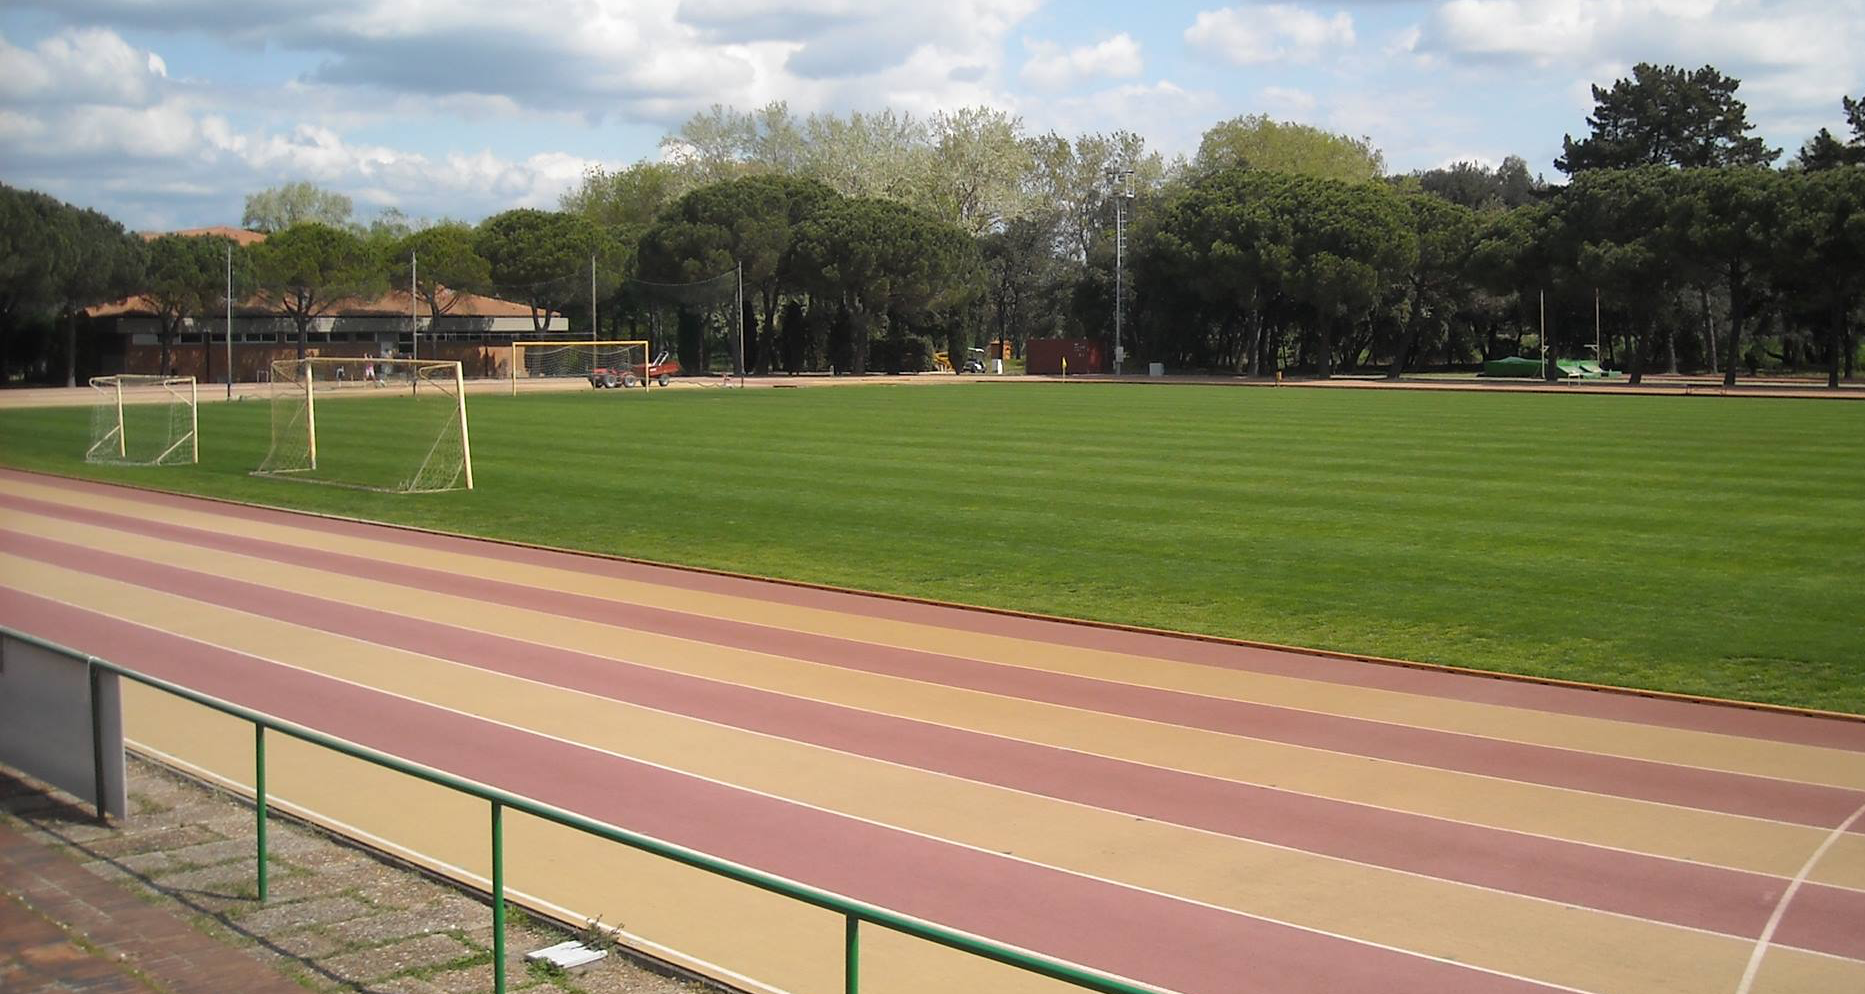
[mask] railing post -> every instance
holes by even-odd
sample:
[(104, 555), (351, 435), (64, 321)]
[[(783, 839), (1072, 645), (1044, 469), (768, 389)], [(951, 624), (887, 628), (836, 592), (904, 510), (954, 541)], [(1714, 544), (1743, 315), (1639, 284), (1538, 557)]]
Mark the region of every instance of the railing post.
[(86, 662), (94, 795), (96, 802), (96, 816), (99, 823), (107, 825), (106, 802), (105, 767), (101, 710), (100, 675), (95, 657), (87, 657)]
[(255, 774), (254, 787), (257, 864), (257, 887), (258, 899), (262, 904), (268, 899), (267, 804), (266, 770), (264, 724), (254, 722), (254, 742)]
[(491, 803), (491, 884), (493, 911), (493, 948), (494, 994), (505, 994), (506, 987), (505, 972), (505, 908), (503, 854), (502, 804), (494, 799)]
[(845, 919), (845, 994), (859, 994), (859, 918), (853, 914), (846, 914)]

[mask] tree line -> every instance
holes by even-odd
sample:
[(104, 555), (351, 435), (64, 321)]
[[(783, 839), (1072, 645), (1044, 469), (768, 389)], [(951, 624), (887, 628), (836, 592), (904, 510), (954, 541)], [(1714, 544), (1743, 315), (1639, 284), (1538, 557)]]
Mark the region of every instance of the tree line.
[[(443, 316), (469, 291), (527, 303), (538, 331), (562, 313), (577, 334), (654, 339), (700, 370), (719, 358), (755, 372), (920, 369), (927, 352), (1005, 340), (1110, 336), (1116, 297), (1126, 300), (1123, 343), (1132, 357), (1187, 369), (1258, 375), (1455, 368), (1519, 353), (1579, 358), (1592, 352), (1638, 379), (1648, 371), (1715, 370), (1732, 384), (1739, 368), (1824, 368), (1830, 383), (1854, 374), (1865, 268), (1865, 101), (1842, 97), (1850, 134), (1816, 133), (1779, 169), (1780, 152), (1752, 135), (1736, 80), (1714, 70), (1639, 65), (1630, 77), (1595, 89), (1588, 135), (1565, 138), (1553, 185), (1512, 156), (1496, 168), (1471, 162), (1391, 177), (1372, 142), (1254, 114), (1213, 125), (1192, 156), (1167, 161), (1135, 134), (1026, 135), (1018, 118), (983, 108), (917, 119), (896, 113), (794, 116), (779, 102), (749, 113), (715, 106), (664, 138), (661, 160), (587, 173), (555, 210), (511, 209), (474, 224), (411, 220), (391, 210), (358, 225), (348, 199), (301, 182), (249, 196), (242, 224), (270, 236), (245, 250), (206, 238), (135, 238), (107, 218), (28, 191), (0, 189), (0, 370), (10, 341), (74, 367), (78, 312), (94, 304), (144, 292), (159, 310), (165, 346), (191, 318), (222, 305), (229, 254), (239, 298), (257, 292), (306, 339), (307, 329), (338, 301), (413, 284), (426, 312)], [(1116, 210), (1125, 211), (1123, 263), (1116, 272)]]

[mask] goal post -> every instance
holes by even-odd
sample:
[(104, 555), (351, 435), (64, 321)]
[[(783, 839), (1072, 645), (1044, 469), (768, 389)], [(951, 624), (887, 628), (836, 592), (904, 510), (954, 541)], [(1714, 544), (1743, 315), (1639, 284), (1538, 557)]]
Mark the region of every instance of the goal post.
[(199, 463), (198, 392), (195, 377), (128, 374), (114, 374), (89, 378), (93, 394), (92, 429), (84, 460), (91, 463), (144, 466)]
[(460, 362), (361, 357), (352, 358), (316, 357), (273, 361), (270, 368), (271, 441), (267, 455), (254, 474), (384, 492), (415, 493), (474, 488), (462, 368)]
[(645, 340), (598, 340), (594, 341), (514, 341), (510, 347), (509, 374), (512, 395), (517, 395), (520, 380), (563, 378), (585, 379), (599, 387), (648, 387), (650, 367), (649, 342)]

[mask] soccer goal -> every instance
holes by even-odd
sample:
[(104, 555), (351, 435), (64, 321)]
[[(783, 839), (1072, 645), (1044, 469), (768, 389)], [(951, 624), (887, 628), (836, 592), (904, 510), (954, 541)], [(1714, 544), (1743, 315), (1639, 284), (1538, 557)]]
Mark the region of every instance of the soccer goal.
[(271, 446), (256, 474), (376, 491), (411, 493), (473, 488), (473, 479), (462, 371), (460, 362), (369, 358), (306, 358), (273, 361), (270, 368)]
[[(595, 387), (622, 387), (647, 386), (650, 380), (649, 343), (644, 340), (604, 340), (600, 341), (559, 341), (513, 342), (509, 364), (512, 394), (517, 395), (520, 381), (567, 377), (587, 380)], [(659, 380), (660, 385), (666, 385), (664, 373)]]
[(199, 462), (196, 380), (191, 376), (174, 377), (151, 375), (118, 374), (90, 378), (94, 399), (91, 436), (85, 459), (92, 463), (147, 466)]

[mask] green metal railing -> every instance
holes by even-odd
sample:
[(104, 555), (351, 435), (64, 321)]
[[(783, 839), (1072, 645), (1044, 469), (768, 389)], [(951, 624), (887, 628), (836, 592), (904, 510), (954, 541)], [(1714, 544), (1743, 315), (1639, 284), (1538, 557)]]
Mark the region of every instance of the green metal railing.
[(254, 724), (254, 789), (258, 901), (268, 897), (267, 839), (266, 734), (268, 730), (487, 801), (490, 806), (490, 895), (493, 920), (494, 993), (505, 994), (505, 903), (503, 812), (508, 808), (838, 914), (844, 917), (844, 993), (859, 994), (860, 925), (869, 924), (1103, 994), (1155, 994), (1159, 990), (1068, 962), (1010, 946), (793, 881), (659, 839), (618, 828), (554, 806), (363, 746), (154, 677), (0, 624), (0, 635), (81, 661), (88, 669), (94, 774), (99, 820), (103, 820), (104, 779), (98, 677), (104, 671)]

